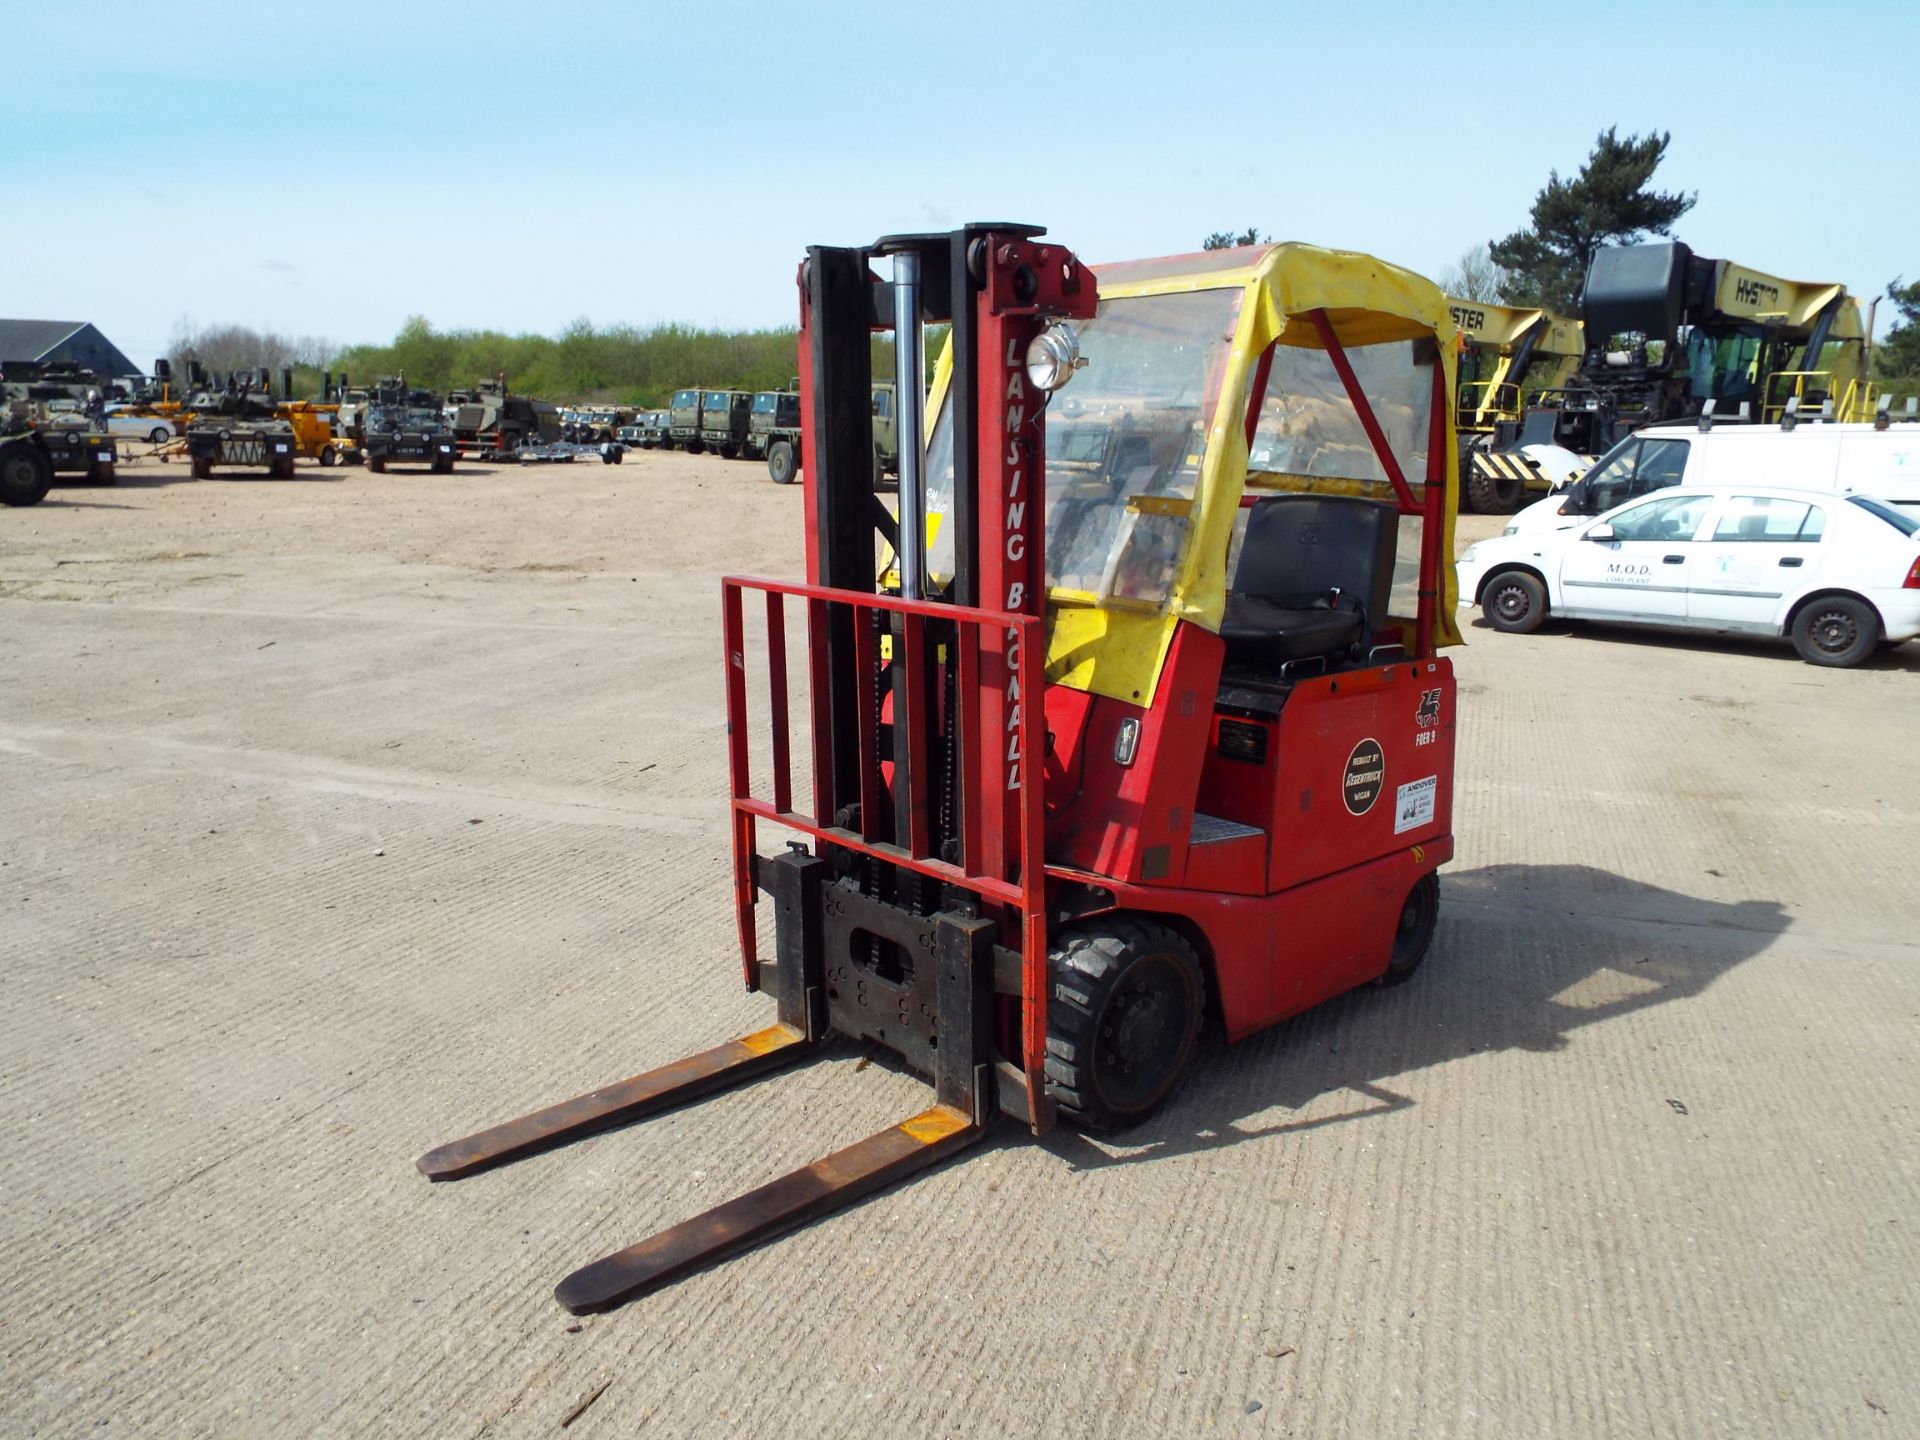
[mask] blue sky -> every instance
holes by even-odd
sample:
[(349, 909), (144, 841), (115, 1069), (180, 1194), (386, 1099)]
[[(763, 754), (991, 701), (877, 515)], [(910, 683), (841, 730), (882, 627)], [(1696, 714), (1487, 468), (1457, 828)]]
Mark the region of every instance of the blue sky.
[[(1276, 237), (1363, 249), (1433, 275), (1470, 245), (1517, 227), (1550, 168), (1575, 171), (1602, 127), (1673, 132), (1658, 184), (1700, 193), (1677, 233), (1698, 251), (1797, 279), (1840, 280), (1867, 300), (1897, 274), (1920, 276), (1920, 202), (1897, 162), (1912, 133), (1906, 7), (1866, 0), (1829, 29), (1804, 4), (1635, 2), (1511, 9), (1420, 4), (781, 5), (683, 6), (474, 0), (454, 6), (70, 3), (0, 0), (11, 63), (0, 106), (1, 315), (92, 320), (144, 366), (184, 319), (381, 342), (416, 312), (439, 326), (555, 332), (570, 322), (791, 324), (794, 267), (804, 248), (983, 218), (1035, 221), (1092, 262), (1191, 250), (1209, 230), (1255, 224)], [(1509, 23), (1506, 37), (1470, 33), (1467, 15)]]

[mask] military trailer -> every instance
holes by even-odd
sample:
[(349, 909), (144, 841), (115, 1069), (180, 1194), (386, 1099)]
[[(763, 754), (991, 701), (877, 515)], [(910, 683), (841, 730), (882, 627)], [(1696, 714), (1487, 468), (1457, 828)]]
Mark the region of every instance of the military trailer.
[(279, 413), (270, 389), (269, 372), (264, 368), (242, 380), (228, 375), (225, 389), (197, 393), (188, 406), (194, 415), (186, 430), (186, 447), (194, 479), (209, 479), (215, 466), (266, 469), (271, 478), (292, 479), (297, 444), (291, 422)]
[[(753, 442), (766, 457), (771, 480), (779, 484), (791, 484), (801, 473), (803, 458), (798, 395), (790, 392), (764, 392), (755, 399)], [(888, 476), (897, 477), (899, 460), (898, 427), (893, 385), (886, 383), (874, 383), (870, 401), (874, 475), (876, 484)], [(768, 402), (769, 421), (761, 426), (761, 402)], [(780, 417), (792, 415), (791, 424)]]

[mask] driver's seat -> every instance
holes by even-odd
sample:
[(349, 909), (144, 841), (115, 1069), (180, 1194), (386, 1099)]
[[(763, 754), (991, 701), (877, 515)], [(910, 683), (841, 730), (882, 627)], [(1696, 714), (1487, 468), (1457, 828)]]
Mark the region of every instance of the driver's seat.
[(1261, 498), (1252, 506), (1221, 628), (1228, 665), (1271, 666), (1297, 660), (1365, 655), (1371, 628), (1387, 616), (1396, 550), (1399, 512), (1393, 504), (1341, 495), (1275, 495)]

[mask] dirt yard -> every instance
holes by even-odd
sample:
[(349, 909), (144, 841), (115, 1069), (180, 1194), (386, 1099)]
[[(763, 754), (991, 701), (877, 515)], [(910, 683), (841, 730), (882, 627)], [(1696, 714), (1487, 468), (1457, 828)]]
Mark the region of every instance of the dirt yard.
[(576, 1321), (550, 1295), (572, 1268), (921, 1108), (921, 1084), (850, 1046), (760, 1086), (454, 1185), (428, 1186), (412, 1162), (430, 1146), (767, 1023), (768, 1001), (741, 993), (729, 908), (717, 576), (802, 573), (801, 495), (749, 464), (645, 453), (618, 467), (465, 468), (453, 478), (303, 467), (292, 483), (131, 463), (116, 489), (60, 488), (41, 507), (0, 512), (0, 1139), (0, 1434), (522, 1436), (802, 1436), (1897, 1436), (1920, 1428), (1920, 1370), (1912, 1356), (1920, 1271), (1920, 943), (1915, 934), (1917, 644), (1853, 673), (1814, 671), (1784, 647), (1573, 629), (1509, 638), (1473, 625), (1461, 650), (1457, 838), (1433, 954), (1410, 985), (1353, 994), (1230, 1050), (1214, 1037), (1172, 1105), (1119, 1142), (1013, 1133), (915, 1182), (613, 1314)]

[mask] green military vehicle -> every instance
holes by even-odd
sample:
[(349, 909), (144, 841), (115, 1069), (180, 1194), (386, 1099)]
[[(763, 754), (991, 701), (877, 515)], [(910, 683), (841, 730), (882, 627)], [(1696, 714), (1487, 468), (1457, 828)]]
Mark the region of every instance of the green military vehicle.
[(562, 427), (558, 410), (552, 403), (510, 393), (501, 379), (480, 380), (473, 389), (450, 391), (446, 404), (459, 454), (484, 461), (511, 457), (522, 445), (551, 443), (561, 438)]
[(701, 391), (683, 388), (675, 392), (670, 403), (669, 448), (675, 445), (692, 453), (698, 453), (699, 445)]
[(740, 456), (747, 440), (753, 396), (747, 391), (704, 391), (701, 397), (699, 439), (702, 448), (716, 451), (724, 458), (731, 460)]
[[(755, 397), (753, 442), (758, 453), (764, 453), (773, 483), (788, 484), (799, 476), (803, 461), (798, 395), (791, 392), (765, 392)], [(888, 475), (897, 477), (899, 453), (898, 425), (893, 384), (874, 383), (871, 395), (873, 462), (876, 483)], [(768, 418), (762, 425), (762, 413)]]
[(618, 440), (627, 447), (645, 449), (672, 448), (670, 411), (639, 411), (629, 423), (618, 429)]
[(437, 403), (415, 403), (411, 398), (401, 401), (387, 401), (370, 404), (363, 417), (362, 449), (368, 469), (373, 473), (383, 473), (394, 463), (427, 465), (434, 475), (453, 472), (457, 448), (453, 431)]
[(92, 371), (70, 366), (12, 365), (0, 379), (0, 404), (4, 404), (11, 432), (34, 430), (41, 436), (41, 450), (56, 474), (82, 474), (95, 483), (112, 484), (117, 480), (117, 445), (99, 418), (106, 387)]
[(194, 479), (210, 479), (215, 465), (266, 469), (271, 478), (290, 479), (294, 474), (296, 442), (291, 421), (281, 415), (271, 393), (269, 370), (261, 368), (257, 377), (228, 375), (223, 389), (198, 393), (188, 403), (193, 417), (186, 430), (186, 446)]

